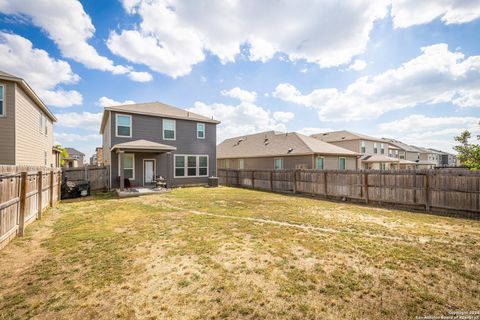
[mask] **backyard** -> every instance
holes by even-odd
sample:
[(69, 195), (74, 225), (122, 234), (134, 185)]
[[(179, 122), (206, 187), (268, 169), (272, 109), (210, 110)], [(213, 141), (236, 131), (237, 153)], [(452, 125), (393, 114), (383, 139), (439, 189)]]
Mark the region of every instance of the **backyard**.
[(199, 187), (175, 189), (171, 193), (124, 199), (105, 194), (60, 203), (27, 228), (25, 237), (16, 239), (0, 252), (0, 319), (53, 318), (110, 319), (114, 318), (165, 319), (243, 318), (326, 319), (410, 319), (416, 316), (448, 315), (450, 311), (480, 311), (480, 222), (475, 221), (317, 200), (311, 198), (224, 187), (209, 189)]

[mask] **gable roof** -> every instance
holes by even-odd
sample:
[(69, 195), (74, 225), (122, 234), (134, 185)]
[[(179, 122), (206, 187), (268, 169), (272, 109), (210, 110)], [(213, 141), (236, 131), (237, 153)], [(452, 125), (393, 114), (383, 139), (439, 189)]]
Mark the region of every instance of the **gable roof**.
[(65, 149), (68, 153), (70, 157), (72, 155), (85, 156), (85, 154), (81, 152), (74, 148), (68, 147), (65, 148)]
[(409, 145), (406, 144), (398, 140), (393, 139), (389, 138), (382, 138), (382, 140), (387, 142), (403, 150), (408, 152), (423, 153), (419, 148)]
[(208, 117), (207, 117), (173, 106), (158, 102), (150, 102), (146, 103), (142, 103), (122, 105), (106, 107), (104, 109), (100, 131), (102, 134), (106, 123), (107, 115), (108, 111), (114, 111), (123, 112), (131, 114), (138, 114), (169, 118), (187, 120), (194, 121), (198, 121), (217, 124), (221, 122)]
[(345, 130), (340, 130), (338, 131), (334, 131), (322, 133), (312, 134), (311, 137), (327, 142), (336, 142), (340, 141), (359, 140), (365, 140), (383, 142), (382, 139), (354, 132)]
[(116, 149), (128, 149), (132, 150), (136, 149), (141, 150), (154, 150), (171, 151), (175, 151), (177, 148), (173, 146), (168, 145), (154, 142), (149, 140), (141, 139), (137, 140), (122, 143), (116, 144), (111, 148), (111, 152), (112, 151)]
[(57, 122), (57, 118), (55, 116), (48, 108), (43, 102), (40, 98), (33, 90), (24, 79), (18, 77), (8, 73), (0, 70), (0, 79), (1, 79), (14, 82), (18, 84), (27, 94), (35, 103), (53, 122)]
[(383, 155), (376, 154), (372, 155), (368, 155), (361, 159), (362, 162), (370, 163), (374, 163), (378, 162), (382, 163), (399, 162), (399, 159), (390, 157)]
[(217, 146), (217, 158), (245, 158), (260, 157), (281, 156), (304, 155), (316, 154), (335, 155), (355, 156), (360, 154), (354, 152), (296, 132), (286, 133), (282, 133), (274, 131), (269, 131), (260, 133), (232, 138), (225, 140)]

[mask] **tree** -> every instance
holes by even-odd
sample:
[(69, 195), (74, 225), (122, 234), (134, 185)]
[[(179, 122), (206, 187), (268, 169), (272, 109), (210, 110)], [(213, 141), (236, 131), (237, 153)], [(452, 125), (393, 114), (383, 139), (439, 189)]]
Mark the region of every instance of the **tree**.
[[(469, 141), (471, 138), (471, 134), (467, 129), (458, 136), (454, 137), (455, 141), (461, 143), (453, 148), (458, 152), (457, 158), (460, 160), (461, 164), (467, 166), (471, 170), (480, 170), (480, 144), (476, 143), (470, 143)], [(477, 135), (477, 141), (480, 142), (480, 135)]]
[(60, 153), (61, 159), (60, 158), (61, 164), (62, 168), (63, 167), (65, 163), (64, 159), (68, 157), (69, 155), (66, 149), (62, 147), (60, 146), (62, 145), (56, 145), (55, 147), (61, 151), (61, 155)]

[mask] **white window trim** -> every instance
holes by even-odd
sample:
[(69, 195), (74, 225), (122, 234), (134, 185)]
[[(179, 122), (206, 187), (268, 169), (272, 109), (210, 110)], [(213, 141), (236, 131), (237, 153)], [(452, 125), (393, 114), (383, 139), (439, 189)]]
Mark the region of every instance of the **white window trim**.
[[(117, 113), (115, 116), (115, 135), (116, 137), (125, 138), (132, 138), (133, 128), (132, 116), (127, 114), (121, 114)], [(130, 117), (130, 135), (126, 136), (127, 135), (119, 135), (118, 132), (118, 128), (119, 126), (118, 121), (118, 117), (121, 116)]]
[[(347, 166), (346, 157), (339, 157), (339, 159), (338, 166), (339, 170), (345, 170), (347, 169)], [(344, 159), (345, 167), (344, 169), (343, 169), (340, 167), (341, 159)]]
[[(283, 170), (284, 167), (283, 158), (276, 157), (278, 158), (274, 158), (274, 170)], [(276, 168), (275, 163), (276, 165), (276, 160), (281, 160), (281, 167), (280, 169), (276, 169), (275, 166)]]
[[(174, 178), (179, 178), (177, 179), (186, 178), (191, 178), (208, 177), (209, 167), (209, 156), (204, 154), (175, 154), (174, 157), (173, 161), (174, 163), (173, 168)], [(185, 175), (183, 176), (177, 176), (176, 173), (176, 157), (180, 157), (180, 156), (184, 157), (184, 171)], [(196, 175), (194, 176), (189, 176), (188, 173), (188, 161), (187, 157), (190, 157), (188, 156), (195, 157), (196, 157)], [(207, 171), (206, 175), (199, 175), (199, 158), (201, 157), (207, 157)]]
[(45, 136), (48, 136), (48, 119), (46, 115), (44, 115), (44, 132)]
[[(196, 125), (197, 139), (205, 139), (206, 131), (206, 127), (205, 123), (197, 123)], [(199, 134), (198, 125), (203, 125), (203, 137), (199, 137), (198, 132)]]
[(5, 86), (2, 84), (0, 84), (1, 89), (3, 92), (3, 98), (0, 100), (3, 101), (3, 113), (0, 113), (0, 117), (6, 117), (6, 99)]
[[(132, 154), (133, 156), (132, 166), (133, 166), (132, 178), (127, 178), (130, 180), (135, 180), (135, 154), (133, 153), (124, 153), (123, 156), (125, 156), (127, 154)], [(119, 170), (123, 170), (120, 165), (120, 156), (118, 156), (118, 174), (119, 178), (121, 175), (121, 171)]]
[[(244, 169), (244, 159), (239, 159), (239, 169), (242, 170)], [(243, 165), (240, 165), (241, 164)]]
[[(165, 140), (176, 140), (176, 120), (172, 119), (162, 119), (162, 139)], [(164, 136), (165, 130), (165, 121), (173, 121), (174, 127), (174, 138), (165, 138), (165, 134)]]
[[(152, 161), (154, 162), (153, 167), (153, 178), (155, 181), (156, 177), (156, 159), (152, 158), (153, 159), (147, 158), (149, 159), (145, 158), (144, 160), (143, 158), (143, 169), (142, 167), (143, 175), (143, 186), (145, 186), (145, 162), (148, 161)], [(154, 180), (153, 182), (155, 182)]]
[(362, 154), (366, 153), (366, 145), (365, 141), (361, 141), (361, 146), (360, 151)]
[[(325, 170), (325, 157), (323, 156), (317, 156), (315, 160), (315, 169), (318, 170)], [(318, 169), (318, 165), (317, 167), (318, 162), (317, 162), (319, 158), (323, 159), (323, 167), (322, 169)]]

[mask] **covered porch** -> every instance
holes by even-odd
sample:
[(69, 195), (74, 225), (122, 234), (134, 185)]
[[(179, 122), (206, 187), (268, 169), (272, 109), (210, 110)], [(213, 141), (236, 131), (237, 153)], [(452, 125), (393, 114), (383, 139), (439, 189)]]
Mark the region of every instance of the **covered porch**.
[(158, 192), (166, 190), (171, 185), (172, 175), (172, 151), (176, 151), (176, 147), (142, 139), (123, 143), (116, 144), (111, 148), (112, 154), (116, 159), (112, 159), (112, 180), (115, 179), (115, 186), (122, 193), (128, 196), (128, 194), (135, 195), (145, 194), (149, 192)]
[(363, 157), (361, 160), (363, 167), (363, 169), (372, 170), (389, 170), (396, 169), (397, 166), (399, 162), (399, 159), (382, 155), (370, 155)]

